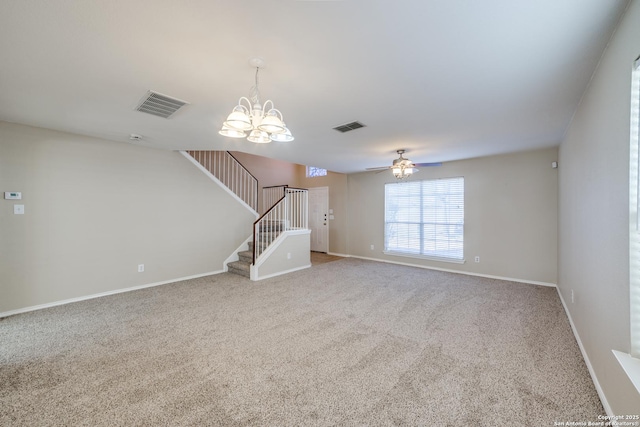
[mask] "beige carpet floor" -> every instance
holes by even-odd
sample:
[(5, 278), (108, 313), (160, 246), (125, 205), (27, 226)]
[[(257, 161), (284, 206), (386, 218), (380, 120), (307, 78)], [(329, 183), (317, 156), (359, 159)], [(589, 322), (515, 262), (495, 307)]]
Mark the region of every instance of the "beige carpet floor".
[(312, 265), (317, 265), (335, 261), (343, 259), (345, 257), (336, 256), (325, 253), (310, 251), (310, 260)]
[(552, 426), (556, 422), (595, 420), (603, 411), (555, 289), (346, 258), (257, 283), (229, 273), (90, 300), (0, 319), (0, 426), (200, 426), (413, 425), (426, 426)]

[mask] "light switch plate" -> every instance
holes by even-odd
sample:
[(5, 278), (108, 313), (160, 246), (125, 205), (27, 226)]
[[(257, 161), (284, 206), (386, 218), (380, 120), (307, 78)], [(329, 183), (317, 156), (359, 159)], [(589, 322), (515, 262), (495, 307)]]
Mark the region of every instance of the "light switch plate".
[(16, 204), (15, 206), (14, 204), (14, 214), (19, 215), (25, 214), (24, 213), (24, 205), (20, 205)]
[(21, 197), (21, 192), (4, 192), (4, 198), (8, 200), (19, 200), (23, 197)]

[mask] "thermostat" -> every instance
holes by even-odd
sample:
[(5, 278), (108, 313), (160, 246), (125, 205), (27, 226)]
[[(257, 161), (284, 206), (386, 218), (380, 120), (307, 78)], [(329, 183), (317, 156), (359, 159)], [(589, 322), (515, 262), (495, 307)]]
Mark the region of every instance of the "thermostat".
[(22, 199), (21, 192), (5, 192), (4, 194), (4, 198), (7, 199), (18, 200)]

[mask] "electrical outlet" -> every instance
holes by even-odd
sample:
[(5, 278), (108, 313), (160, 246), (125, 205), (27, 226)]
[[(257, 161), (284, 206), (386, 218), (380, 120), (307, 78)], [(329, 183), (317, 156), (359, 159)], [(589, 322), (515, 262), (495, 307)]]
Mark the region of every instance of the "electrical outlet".
[(290, 261), (291, 257), (291, 253), (287, 253), (287, 259), (289, 259)]
[(574, 295), (574, 291), (572, 288), (571, 293), (571, 303), (574, 303), (575, 302)]
[(478, 263), (480, 262), (480, 258), (479, 256), (475, 256), (475, 262)]
[(374, 250), (374, 246), (372, 243), (370, 246), (370, 250)]
[(144, 264), (139, 264), (138, 267), (138, 271), (139, 273), (144, 272)]

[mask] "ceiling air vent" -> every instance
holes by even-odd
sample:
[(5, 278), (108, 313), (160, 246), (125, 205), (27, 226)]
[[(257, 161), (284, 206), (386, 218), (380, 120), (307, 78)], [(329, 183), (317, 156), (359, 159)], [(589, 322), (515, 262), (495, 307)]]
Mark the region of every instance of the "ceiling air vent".
[(357, 121), (356, 121), (349, 123), (335, 127), (333, 129), (343, 133), (364, 127), (365, 127), (365, 125)]
[(152, 91), (148, 91), (139, 104), (134, 110), (139, 111), (165, 118), (169, 118), (182, 107), (188, 103), (188, 102), (177, 99), (158, 93)]

